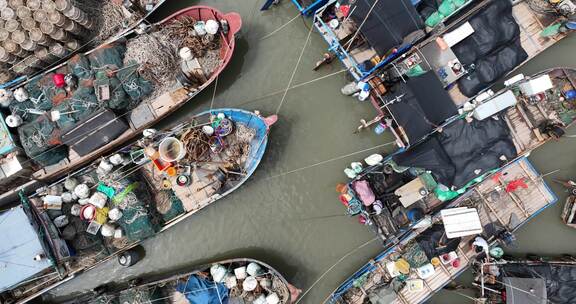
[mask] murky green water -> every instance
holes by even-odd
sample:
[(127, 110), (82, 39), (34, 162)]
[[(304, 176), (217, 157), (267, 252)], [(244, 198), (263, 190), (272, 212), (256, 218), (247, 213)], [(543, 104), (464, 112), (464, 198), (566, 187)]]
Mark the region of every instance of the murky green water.
[[(320, 276), (343, 256), (374, 238), (371, 231), (345, 215), (345, 210), (338, 201), (334, 185), (346, 179), (342, 170), (349, 163), (376, 151), (384, 153), (393, 149), (391, 145), (351, 156), (344, 156), (392, 141), (390, 134), (378, 136), (369, 131), (356, 135), (352, 134), (361, 118), (372, 118), (374, 114), (371, 105), (341, 95), (339, 90), (346, 82), (344, 74), (340, 74), (289, 91), (279, 111), (280, 121), (273, 127), (267, 152), (253, 178), (237, 191), (162, 234), (143, 243), (147, 253), (145, 260), (130, 268), (119, 268), (114, 260), (76, 278), (56, 290), (60, 295), (91, 288), (101, 284), (153, 273), (158, 273), (230, 257), (251, 257), (265, 261), (277, 268), (293, 283), (304, 290), (310, 288)], [(235, 11), (243, 16), (243, 28), (232, 61), (218, 81), (214, 107), (237, 107), (269, 113), (276, 112), (282, 98), (282, 93), (266, 98), (261, 97), (286, 88), (308, 33), (309, 21), (297, 20), (266, 40), (260, 39), (297, 15), (297, 11), (288, 0), (267, 13), (258, 11), (264, 0), (212, 0), (208, 1), (170, 0), (158, 15), (165, 16), (180, 8), (195, 4), (208, 4), (224, 12)], [(542, 214), (519, 231), (518, 246), (508, 251), (520, 253), (527, 252), (546, 254), (575, 253), (576, 232), (562, 224), (559, 218), (564, 196), (559, 187), (552, 185), (561, 198), (560, 203)], [(326, 296), (353, 272), (382, 250), (378, 241), (373, 241), (347, 257), (313, 287), (300, 303), (322, 303)], [(534, 152), (531, 157), (536, 167), (544, 173), (561, 169), (554, 177), (569, 177), (576, 174), (576, 160), (573, 156), (576, 138), (565, 138)], [(294, 85), (341, 70), (341, 66), (337, 61), (317, 73), (311, 69), (326, 48), (324, 40), (313, 31), (294, 79)], [(576, 66), (573, 55), (576, 48), (576, 37), (572, 36), (553, 47), (521, 69), (527, 75), (552, 66)], [(210, 107), (214, 84), (163, 124), (168, 124)], [(432, 303), (470, 303), (466, 298), (444, 291), (433, 299)]]

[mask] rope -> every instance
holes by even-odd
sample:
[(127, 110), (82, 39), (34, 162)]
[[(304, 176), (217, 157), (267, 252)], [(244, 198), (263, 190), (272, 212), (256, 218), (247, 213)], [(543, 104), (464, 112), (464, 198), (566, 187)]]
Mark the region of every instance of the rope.
[[(348, 71), (347, 69), (343, 69), (336, 72), (326, 75), (301, 83), (295, 85), (288, 88), (288, 90), (290, 90), (321, 80), (328, 78), (335, 75), (343, 73)], [(236, 105), (237, 107), (246, 105), (259, 100), (262, 99), (274, 96), (275, 95), (285, 92), (285, 89), (281, 90), (280, 90), (270, 93), (261, 96), (244, 102)]]
[(288, 25), (301, 16), (299, 12), (297, 15), (286, 23), (281, 26), (275, 30), (259, 39), (261, 41), (266, 39), (270, 37), (276, 33), (281, 30)]
[(210, 112), (212, 111), (214, 102), (216, 95), (218, 83), (219, 75), (217, 75), (215, 79), (215, 83), (212, 98), (210, 104)]
[(373, 242), (380, 239), (379, 237), (376, 237), (362, 244), (344, 255), (323, 273), (322, 273), (316, 281), (303, 293), (301, 295), (297, 301), (293, 304), (298, 304), (306, 295), (309, 291), (313, 289), (315, 285), (321, 281), (324, 277), (327, 274), (341, 262), (349, 256), (356, 252), (357, 251)]
[(282, 98), (276, 110), (275, 114), (278, 114), (282, 106), (287, 95), (287, 93), (293, 81), (301, 61), (303, 57), (304, 52), (310, 40), (313, 27), (310, 27), (306, 40), (303, 46), (297, 62), (293, 70), (287, 86), (285, 90)]
[(316, 163), (302, 167), (292, 170), (275, 175), (271, 176), (265, 179), (270, 179), (283, 176), (304, 170), (308, 169), (325, 164), (331, 162), (349, 157), (358, 154), (364, 153), (368, 151), (384, 147), (395, 143), (395, 141), (391, 141), (393, 142), (390, 142), (379, 145), (361, 150), (344, 155), (336, 157)]

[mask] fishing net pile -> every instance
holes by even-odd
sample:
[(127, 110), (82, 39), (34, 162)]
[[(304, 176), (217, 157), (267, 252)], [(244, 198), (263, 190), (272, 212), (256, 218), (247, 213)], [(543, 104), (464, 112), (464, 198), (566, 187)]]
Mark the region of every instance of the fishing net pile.
[(210, 35), (197, 35), (194, 31), (194, 25), (198, 22), (191, 17), (185, 16), (160, 26), (159, 30), (140, 35), (128, 42), (126, 55), (124, 60), (126, 65), (133, 61), (146, 63), (146, 69), (142, 73), (143, 77), (149, 81), (153, 82), (155, 86), (155, 92), (154, 97), (160, 95), (176, 83), (175, 73), (173, 72), (180, 68), (180, 59), (177, 52), (184, 47), (188, 47), (197, 59), (203, 69), (204, 75), (209, 76), (213, 74), (222, 64), (222, 59), (220, 53), (221, 39), (220, 35), (216, 36)]
[[(56, 71), (34, 79), (23, 87), (25, 99), (11, 101), (9, 107), (12, 116), (22, 119), (22, 125), (18, 127), (18, 132), (22, 145), (28, 156), (43, 166), (52, 165), (57, 163), (68, 156), (68, 148), (62, 145), (61, 136), (98, 110), (104, 108), (110, 109), (120, 115), (133, 108), (153, 91), (152, 84), (140, 76), (138, 63), (123, 64), (126, 47), (122, 42), (103, 46), (87, 56), (78, 54), (69, 60), (68, 64)], [(69, 82), (65, 85), (57, 83), (55, 79), (65, 77)]]
[(75, 255), (68, 263), (69, 267), (73, 268), (92, 265), (110, 254), (153, 235), (160, 229), (165, 221), (162, 215), (157, 211), (153, 196), (142, 177), (131, 164), (128, 156), (121, 154), (116, 154), (107, 159), (104, 159), (52, 186), (37, 191), (37, 196), (32, 199), (37, 209), (48, 214), (53, 226), (57, 228), (57, 234), (53, 239), (62, 239)]

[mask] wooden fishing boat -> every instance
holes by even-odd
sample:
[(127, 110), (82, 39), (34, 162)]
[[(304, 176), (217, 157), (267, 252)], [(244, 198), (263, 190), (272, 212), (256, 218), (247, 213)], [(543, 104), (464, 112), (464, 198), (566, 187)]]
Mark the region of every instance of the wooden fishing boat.
[[(30, 221), (23, 220), (17, 231), (9, 231), (0, 237), (7, 251), (16, 253), (8, 256), (11, 276), (3, 276), (2, 289), (5, 303), (23, 303), (74, 277), (78, 273), (85, 271), (133, 247), (143, 240), (169, 228), (240, 187), (254, 172), (263, 156), (267, 145), (269, 126), (276, 122), (276, 116), (264, 118), (254, 113), (236, 109), (216, 109), (200, 113), (168, 130), (152, 132), (148, 130), (146, 136), (46, 187), (39, 188), (32, 196), (21, 195), (22, 204), (0, 216), (10, 223), (15, 217), (14, 212)], [(25, 230), (31, 247), (19, 247), (18, 240), (26, 237), (19, 230)]]
[(136, 300), (140, 303), (196, 303), (207, 300), (211, 300), (215, 303), (224, 303), (238, 298), (246, 303), (270, 303), (287, 304), (294, 303), (297, 299), (300, 291), (289, 283), (279, 272), (264, 262), (247, 258), (236, 258), (195, 267), (190, 271), (182, 272), (168, 276), (164, 275), (156, 278), (147, 277), (120, 284), (99, 288), (94, 292), (84, 294), (73, 299), (51, 301), (47, 303), (60, 303), (64, 304), (83, 303), (95, 304), (100, 303), (114, 303), (119, 300), (124, 301)]
[(538, 257), (534, 259), (520, 259), (511, 257), (486, 263), (477, 263), (474, 268), (475, 278), (474, 287), (478, 289), (477, 298), (485, 303), (490, 304), (548, 303), (569, 303), (573, 301), (575, 290), (572, 283), (576, 269), (576, 260), (572, 255), (552, 258)]
[[(447, 205), (443, 211), (422, 222), (398, 242), (392, 243), (380, 254), (374, 258), (337, 288), (324, 303), (365, 303), (369, 301), (381, 303), (423, 303), (468, 268), (475, 260), (478, 253), (472, 245), (478, 235), (492, 246), (498, 242), (510, 243), (514, 238), (512, 233), (542, 211), (556, 202), (557, 198), (526, 158), (521, 158), (499, 171), (492, 174), (469, 191)], [(522, 180), (522, 186), (518, 186), (518, 180)]]
[[(569, 15), (573, 15), (574, 11), (565, 11), (558, 7), (550, 7), (543, 11), (535, 8), (537, 1), (478, 1), (470, 11), (457, 19), (439, 33), (431, 36), (399, 57), (370, 72), (362, 81), (370, 84), (370, 99), (378, 114), (376, 120), (391, 131), (397, 139), (397, 144), (401, 149), (416, 144), (435, 129), (458, 116), (458, 110), (465, 111), (468, 104), (496, 82), (568, 35), (570, 30), (561, 31)], [(427, 123), (427, 127), (415, 131), (411, 124), (415, 115)], [(433, 95), (426, 95), (429, 91)]]
[[(235, 35), (241, 27), (241, 17), (235, 13), (224, 14), (208, 6), (194, 6), (179, 11), (156, 24), (132, 30), (121, 37), (84, 54), (76, 55), (66, 62), (20, 85), (14, 92), (23, 89), (23, 102), (10, 102), (10, 118), (15, 130), (2, 121), (3, 144), (3, 174), (0, 183), (7, 199), (2, 202), (10, 201), (18, 190), (35, 187), (37, 181), (50, 181), (93, 160), (139, 134), (144, 130), (175, 111), (213, 82), (229, 63), (235, 48)], [(213, 32), (208, 34), (207, 27)]]
[[(562, 136), (565, 128), (573, 124), (576, 117), (576, 100), (568, 98), (575, 90), (576, 70), (559, 68), (545, 71), (515, 83), (476, 105), (473, 109), (443, 126), (415, 146), (397, 152), (385, 158), (381, 157), (357, 173), (348, 168), (351, 180), (347, 184), (339, 187), (341, 200), (347, 207), (349, 214), (359, 216), (360, 221), (372, 228), (386, 242), (394, 240), (428, 214), (433, 214), (455, 199), (474, 188), (476, 184), (497, 170), (519, 158), (526, 156), (533, 150), (553, 139)], [(412, 120), (413, 126), (419, 122)]]
[(47, 69), (61, 62), (77, 52), (88, 50), (100, 45), (109, 39), (113, 39), (126, 33), (140, 24), (163, 4), (165, 0), (122, 1), (106, 0), (101, 1), (93, 0), (34, 0), (28, 1), (13, 0), (0, 2), (0, 11), (6, 23), (0, 31), (0, 60), (2, 67), (0, 74), (0, 83), (4, 83), (2, 87), (21, 81)]

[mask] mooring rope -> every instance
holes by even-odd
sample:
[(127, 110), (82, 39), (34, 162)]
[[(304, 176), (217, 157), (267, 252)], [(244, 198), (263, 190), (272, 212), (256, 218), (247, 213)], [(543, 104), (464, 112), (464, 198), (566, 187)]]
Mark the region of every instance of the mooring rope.
[(266, 39), (270, 37), (281, 30), (294, 21), (301, 16), (299, 12), (297, 15), (286, 23), (281, 26), (275, 30), (259, 39), (261, 41)]
[(325, 164), (331, 162), (342, 159), (359, 154), (364, 153), (368, 151), (384, 147), (395, 143), (395, 141), (394, 141), (382, 144), (354, 152), (344, 155), (339, 156), (326, 160), (322, 161), (309, 165), (292, 170), (275, 175), (271, 176), (265, 179), (270, 179), (287, 175), (308, 169)]
[(287, 86), (285, 90), (282, 98), (276, 110), (275, 114), (278, 114), (284, 102), (290, 87), (291, 86), (297, 71), (303, 57), (303, 55), (310, 40), (313, 27), (310, 27), (307, 37), (300, 53), (299, 57), (293, 70)]
[(376, 237), (372, 239), (367, 241), (359, 246), (350, 251), (343, 256), (318, 277), (318, 279), (303, 293), (301, 295), (298, 299), (294, 304), (298, 304), (306, 295), (311, 290), (334, 268), (345, 259), (359, 250), (373, 242), (380, 239), (379, 237)]

